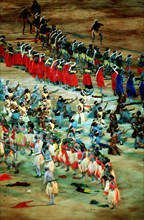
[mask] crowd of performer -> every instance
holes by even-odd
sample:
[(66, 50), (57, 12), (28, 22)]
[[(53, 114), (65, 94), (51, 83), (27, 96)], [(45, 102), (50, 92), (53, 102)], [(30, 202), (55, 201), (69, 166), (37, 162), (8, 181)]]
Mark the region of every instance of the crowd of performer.
[[(73, 42), (71, 46), (72, 46), (72, 53), (68, 53), (61, 45), (56, 53), (57, 57), (52, 53), (48, 58), (44, 53), (40, 53), (33, 48), (29, 43), (18, 43), (15, 49), (11, 43), (7, 43), (6, 38), (3, 34), (0, 38), (0, 58), (8, 67), (15, 66), (20, 68), (30, 73), (32, 76), (41, 81), (49, 82), (55, 84), (63, 85), (65, 89), (72, 88), (73, 92), (78, 88), (81, 83), (85, 88), (83, 92), (88, 95), (93, 93), (94, 83), (92, 77), (95, 76), (95, 80), (101, 94), (101, 95), (106, 96), (103, 92), (106, 83), (107, 77), (110, 77), (112, 90), (114, 95), (120, 96), (125, 94), (129, 97), (129, 101), (133, 103), (133, 98), (137, 97), (137, 93), (135, 88), (134, 81), (138, 82), (139, 92), (143, 103), (143, 76), (144, 60), (144, 56), (142, 53), (137, 64), (138, 77), (135, 77), (136, 73), (132, 68), (132, 56), (128, 55), (126, 59), (126, 64), (124, 67), (124, 62), (122, 58), (122, 53), (117, 53), (116, 51), (109, 55), (110, 49), (107, 48), (105, 52), (99, 58), (95, 58), (99, 53), (90, 45), (85, 54), (78, 51), (73, 48), (79, 46), (83, 47), (83, 43)], [(57, 49), (56, 43), (59, 38), (65, 40), (61, 42), (67, 42), (66, 38), (63, 39), (63, 35), (62, 32), (54, 28), (51, 34), (50, 40), (55, 42), (50, 42), (51, 47)], [(93, 51), (95, 54), (95, 56), (90, 56), (88, 51)], [(78, 74), (82, 77), (78, 80)], [(126, 92), (124, 86), (124, 82), (126, 85)], [(54, 30), (54, 34), (52, 34)]]
[[(0, 98), (3, 108), (1, 115), (0, 132), (0, 148), (2, 161), (7, 164), (8, 170), (15, 166), (15, 174), (20, 173), (20, 155), (29, 156), (33, 157), (36, 175), (36, 178), (41, 178), (45, 168), (44, 180), (44, 184), (47, 193), (50, 197), (50, 205), (54, 204), (54, 194), (58, 194), (58, 187), (57, 182), (54, 177), (54, 172), (57, 167), (65, 168), (67, 173), (73, 171), (73, 176), (81, 175), (81, 179), (85, 179), (88, 174), (92, 182), (98, 181), (108, 197), (109, 204), (112, 208), (116, 207), (120, 197), (112, 164), (109, 158), (102, 153), (103, 149), (107, 149), (107, 154), (120, 155), (124, 152), (116, 145), (123, 145), (127, 140), (125, 134), (129, 131), (122, 127), (126, 122), (132, 131), (133, 147), (136, 149), (144, 147), (144, 118), (143, 114), (144, 102), (144, 55), (141, 55), (137, 64), (137, 70), (138, 76), (136, 79), (139, 83), (138, 88), (138, 92), (135, 88), (134, 81), (135, 76), (132, 67), (132, 56), (130, 53), (124, 61), (121, 52), (113, 51), (110, 55), (110, 50), (108, 47), (102, 54), (98, 47), (91, 44), (87, 47), (81, 42), (73, 41), (72, 43), (68, 42), (67, 37), (59, 30), (54, 26), (48, 29), (46, 19), (40, 16), (41, 12), (36, 11), (35, 18), (33, 23), (36, 27), (36, 18), (41, 22), (36, 31), (35, 42), (40, 38), (44, 45), (50, 48), (51, 55), (48, 58), (44, 53), (40, 53), (33, 48), (29, 43), (18, 43), (15, 49), (12, 44), (8, 43), (4, 34), (0, 38), (0, 60), (5, 63), (7, 67), (17, 67), (29, 73), (37, 80), (44, 83), (41, 87), (35, 86), (32, 90), (22, 85), (18, 84), (14, 87), (9, 81), (0, 80)], [(117, 99), (114, 100), (116, 105), (115, 109), (111, 109), (103, 99), (106, 95), (105, 84), (105, 79), (110, 76), (113, 94)], [(75, 97), (75, 92), (72, 97), (66, 98), (59, 94), (57, 101), (53, 96), (58, 92), (58, 89), (50, 91), (49, 87), (49, 83), (62, 87), (66, 90), (79, 91), (79, 97)], [(134, 100), (132, 100), (140, 94), (142, 101), (135, 103), (140, 105), (141, 110), (136, 111), (133, 107)], [(94, 83), (92, 79), (94, 73), (96, 82), (100, 92), (98, 96), (94, 94)], [(90, 140), (88, 145), (83, 142), (83, 134), (88, 136)], [(90, 105), (88, 97), (94, 98), (94, 103)], [(109, 140), (104, 139), (105, 134), (109, 135)], [(83, 84), (84, 89), (80, 89), (79, 84)], [(81, 73), (81, 82), (77, 76)], [(99, 102), (95, 99), (97, 97), (102, 100)], [(124, 88), (124, 80), (126, 83), (126, 88)], [(30, 24), (30, 31), (33, 29)], [(86, 123), (90, 121), (90, 126)]]
[[(15, 173), (19, 173), (19, 169), (20, 155), (28, 156), (28, 154), (34, 157), (34, 163), (37, 178), (41, 177), (44, 167), (51, 177), (50, 183), (54, 181), (54, 192), (58, 192), (58, 189), (56, 181), (53, 176), (53, 172), (58, 165), (66, 168), (66, 172), (73, 170), (73, 176), (80, 174), (83, 180), (87, 175), (91, 178), (92, 182), (99, 181), (108, 197), (110, 204), (114, 206), (117, 204), (119, 197), (119, 192), (116, 183), (116, 179), (112, 164), (108, 157), (104, 156), (101, 150), (105, 148), (108, 149), (108, 154), (121, 155), (123, 151), (116, 145), (125, 143), (128, 139), (121, 137), (128, 131), (119, 126), (119, 124), (128, 123), (131, 125), (131, 129), (133, 129), (132, 138), (135, 138), (134, 145), (135, 149), (144, 147), (143, 122), (144, 118), (140, 110), (132, 114), (131, 115), (125, 103), (125, 97), (121, 97), (118, 99), (116, 108), (114, 111), (107, 109), (107, 103), (103, 104), (103, 97), (101, 102), (94, 101), (93, 107), (88, 108), (86, 97), (82, 96), (79, 100), (76, 98), (66, 99), (61, 96), (58, 97), (58, 100), (54, 100), (52, 96), (58, 90), (49, 91), (48, 86), (43, 84), (42, 88), (35, 86), (31, 92), (31, 90), (20, 85), (12, 86), (9, 81), (5, 82), (1, 79), (1, 93), (5, 95), (4, 106), (1, 118), (0, 134), (1, 142), (1, 155), (7, 165), (8, 169), (15, 167)], [(82, 140), (82, 138), (85, 133), (91, 138), (87, 147)], [(87, 131), (84, 128), (87, 120), (91, 120), (91, 124)], [(103, 137), (105, 133), (110, 134), (109, 141), (105, 141)], [(53, 204), (53, 195), (49, 194), (51, 199), (50, 204)], [(75, 101), (76, 109), (70, 105)], [(111, 121), (106, 122), (108, 117)], [(61, 134), (65, 131), (65, 136)], [(118, 116), (120, 116), (118, 121)]]

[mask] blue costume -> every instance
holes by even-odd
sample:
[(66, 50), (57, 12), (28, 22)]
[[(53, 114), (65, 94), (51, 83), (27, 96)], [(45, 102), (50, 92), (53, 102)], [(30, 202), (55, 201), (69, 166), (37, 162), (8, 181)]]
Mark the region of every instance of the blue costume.
[(134, 145), (135, 149), (142, 147), (142, 144), (144, 147), (144, 138), (142, 134), (138, 134), (135, 139)]
[(4, 90), (5, 84), (3, 79), (0, 79), (0, 101), (4, 101), (5, 100), (5, 96), (6, 94)]
[(94, 135), (92, 139), (92, 146), (90, 147), (95, 148), (95, 144), (100, 146), (101, 150), (103, 148), (108, 148), (109, 146), (109, 145), (102, 143), (101, 142), (102, 132), (100, 131), (95, 131)]
[(140, 83), (139, 90), (142, 102), (144, 102), (144, 81), (143, 79)]
[(127, 82), (126, 87), (126, 91), (129, 98), (131, 99), (137, 96), (136, 93), (136, 91), (134, 85), (134, 76), (135, 75), (131, 74), (128, 79)]
[(123, 77), (121, 73), (119, 73), (116, 78), (116, 94), (119, 96), (124, 95), (123, 82)]

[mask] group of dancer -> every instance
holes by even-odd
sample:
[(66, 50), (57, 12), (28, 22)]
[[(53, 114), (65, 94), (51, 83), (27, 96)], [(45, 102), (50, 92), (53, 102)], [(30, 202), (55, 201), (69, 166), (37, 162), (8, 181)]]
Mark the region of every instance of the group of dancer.
[[(80, 59), (77, 63), (77, 59), (75, 56), (75, 52), (73, 51), (71, 61), (68, 57), (68, 59), (62, 55), (57, 59), (51, 56), (47, 58), (45, 54), (37, 52), (30, 44), (26, 43), (20, 43), (18, 42), (15, 50), (12, 45), (6, 41), (6, 37), (2, 35), (0, 39), (1, 44), (0, 47), (0, 54), (1, 60), (3, 60), (8, 67), (15, 66), (20, 68), (30, 73), (32, 76), (41, 81), (45, 80), (44, 81), (48, 83), (59, 84), (57, 85), (62, 86), (66, 89), (70, 88), (74, 91), (79, 88), (82, 83), (84, 87), (83, 91), (84, 95), (89, 95), (94, 92), (94, 88), (93, 75), (95, 75), (96, 85), (98, 86), (100, 94), (104, 96), (103, 90), (106, 86), (105, 82), (108, 76), (105, 72), (106, 66), (111, 66), (110, 77), (112, 90), (114, 94), (120, 96), (125, 94), (129, 97), (129, 101), (133, 103), (133, 98), (137, 97), (137, 93), (136, 91), (134, 82), (138, 80), (139, 92), (143, 103), (144, 90), (143, 89), (144, 85), (143, 80), (143, 74), (144, 58), (142, 54), (140, 58), (139, 62), (141, 66), (138, 70), (140, 75), (136, 78), (132, 69), (131, 64), (127, 65), (124, 72), (122, 63), (120, 64), (114, 59), (110, 62), (112, 55), (105, 60), (105, 51), (103, 57), (103, 61), (100, 59), (98, 59), (95, 64), (95, 60), (90, 60), (89, 54), (85, 57), (87, 65), (84, 65), (82, 69), (79, 69)], [(91, 69), (90, 64), (94, 65), (94, 69)], [(78, 78), (79, 73), (81, 75), (81, 79)], [(124, 83), (126, 83), (126, 90), (124, 87)], [(106, 50), (108, 54), (110, 50)], [(60, 31), (54, 30), (58, 33)], [(128, 60), (132, 58), (130, 56)], [(73, 58), (76, 60), (72, 60)]]
[[(107, 110), (107, 103), (103, 107), (103, 97), (101, 102), (94, 101), (92, 108), (87, 108), (86, 97), (83, 96), (78, 100), (74, 98), (66, 99), (61, 96), (60, 95), (56, 101), (51, 95), (57, 91), (49, 91), (47, 84), (40, 88), (36, 85), (32, 91), (19, 85), (19, 84), (12, 88), (9, 81), (5, 82), (1, 79), (1, 93), (3, 93), (5, 97), (4, 102), (4, 107), (2, 112), (0, 132), (1, 142), (1, 155), (10, 170), (14, 165), (16, 174), (19, 173), (20, 154), (26, 156), (28, 152), (34, 159), (33, 165), (34, 163), (37, 178), (41, 178), (44, 166), (46, 170), (44, 185), (47, 185), (47, 176), (51, 176), (48, 181), (48, 186), (51, 186), (51, 190), (46, 189), (46, 193), (50, 192), (50, 204), (53, 204), (54, 194), (58, 192), (57, 183), (53, 175), (55, 168), (61, 166), (66, 168), (66, 172), (73, 170), (73, 175), (75, 176), (81, 174), (81, 178), (85, 179), (87, 174), (91, 178), (92, 182), (99, 181), (105, 192), (108, 195), (110, 206), (115, 207), (119, 199), (119, 192), (117, 188), (116, 181), (112, 165), (108, 157), (104, 156), (101, 152), (102, 149), (107, 148), (109, 154), (119, 155), (123, 154), (117, 144), (122, 144), (127, 140), (120, 137), (128, 131), (117, 126), (120, 123), (130, 123), (133, 129), (134, 129), (132, 137), (136, 137), (134, 146), (143, 148), (143, 115), (139, 111), (127, 118), (123, 112), (129, 112), (126, 107), (124, 98), (119, 98), (115, 111)], [(88, 147), (85, 145), (81, 138), (85, 135), (85, 132), (90, 139)], [(102, 141), (104, 133), (108, 133), (110, 133), (110, 143)], [(93, 120), (87, 131), (84, 128), (87, 120)], [(77, 108), (73, 108), (70, 104), (78, 101)], [(105, 120), (106, 117), (110, 118), (110, 122), (108, 125)], [(119, 120), (117, 120), (117, 115), (121, 114)], [(65, 137), (63, 134), (63, 129), (65, 129)]]
[[(7, 164), (8, 170), (15, 166), (15, 174), (20, 173), (20, 155), (27, 157), (28, 155), (34, 158), (33, 163), (35, 167), (36, 178), (41, 178), (44, 171), (44, 185), (46, 189), (46, 193), (50, 196), (50, 205), (54, 204), (54, 195), (58, 193), (58, 185), (53, 173), (57, 167), (65, 168), (67, 173), (73, 171), (73, 176), (81, 175), (81, 179), (85, 179), (88, 174), (92, 182), (98, 181), (108, 197), (110, 207), (115, 208), (120, 198), (119, 192), (116, 181), (116, 177), (110, 159), (102, 153), (103, 149), (107, 149), (108, 154), (120, 155), (124, 152), (116, 145), (123, 145), (128, 139), (121, 137), (127, 133), (127, 129), (122, 128), (123, 124), (128, 123), (132, 132), (132, 138), (135, 138), (133, 145), (135, 149), (144, 148), (144, 119), (142, 111), (136, 111), (127, 107), (133, 105), (133, 100), (138, 94), (134, 86), (134, 75), (132, 69), (132, 56), (128, 55), (125, 61), (125, 69), (123, 65), (122, 53), (114, 51), (110, 55), (110, 49), (106, 48), (103, 55), (98, 48), (90, 44), (87, 49), (82, 42), (74, 41), (68, 48), (69, 43), (65, 35), (55, 27), (52, 27), (47, 37), (48, 42), (55, 51), (55, 55), (47, 58), (45, 54), (37, 52), (29, 43), (17, 43), (15, 50), (12, 44), (8, 43), (4, 34), (0, 38), (0, 59), (9, 67), (17, 67), (28, 72), (37, 80), (44, 83), (41, 88), (36, 85), (32, 90), (19, 84), (14, 87), (9, 80), (5, 82), (1, 78), (0, 85), (0, 98), (3, 108), (1, 116), (0, 133), (0, 147), (2, 160)], [(113, 94), (119, 97), (113, 101), (117, 103), (115, 109), (110, 108), (103, 100), (106, 95), (103, 92), (106, 78), (110, 73)], [(57, 101), (52, 95), (57, 94), (58, 90), (49, 91), (49, 83), (62, 87), (67, 90), (71, 87), (73, 91), (79, 91), (79, 95), (76, 97), (74, 92), (73, 97), (65, 98), (59, 94)], [(142, 54), (138, 62), (139, 86), (139, 91), (142, 103), (142, 110), (144, 107), (144, 76), (143, 72), (144, 62), (144, 57)], [(92, 76), (95, 72), (96, 81), (101, 93), (98, 96), (94, 94), (94, 88)], [(89, 139), (89, 145), (84, 143), (83, 138), (86, 135)], [(81, 82), (77, 79), (79, 73), (83, 74)], [(126, 79), (126, 91), (123, 85), (124, 75)], [(108, 141), (104, 139), (105, 134), (110, 134)], [(94, 99), (93, 105), (89, 103), (89, 98)], [(82, 81), (84, 89), (79, 88)], [(101, 99), (101, 102), (95, 101), (95, 98)], [(37, 17), (41, 12), (36, 12)], [(127, 104), (127, 97), (129, 97), (129, 101)], [(90, 121), (90, 126), (86, 123)]]

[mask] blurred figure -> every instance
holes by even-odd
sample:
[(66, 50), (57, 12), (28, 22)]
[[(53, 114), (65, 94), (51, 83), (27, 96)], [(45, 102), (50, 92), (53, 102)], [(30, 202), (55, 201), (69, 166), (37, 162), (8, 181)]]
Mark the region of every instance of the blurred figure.
[(54, 195), (58, 193), (58, 185), (55, 179), (52, 170), (51, 172), (48, 165), (45, 166), (44, 180), (43, 184), (46, 190), (45, 190), (47, 195), (51, 198), (50, 199), (49, 205), (54, 205)]
[(19, 21), (20, 19), (23, 23), (23, 36), (25, 31), (26, 25), (26, 23), (28, 23), (30, 27), (30, 33), (32, 33), (32, 24), (30, 20), (29, 19), (29, 18), (31, 15), (29, 11), (28, 12), (27, 7), (24, 7), (21, 12), (19, 16)]
[(120, 199), (120, 193), (117, 187), (117, 184), (115, 179), (113, 175), (110, 175), (108, 179), (109, 179), (109, 187), (108, 200), (109, 206), (113, 209), (117, 207), (118, 202)]
[(135, 79), (134, 76), (133, 72), (129, 70), (128, 76), (129, 74), (128, 79), (126, 85), (126, 92), (130, 102), (133, 102), (133, 98), (137, 97), (136, 90), (134, 84)]
[(141, 129), (136, 136), (134, 144), (135, 149), (142, 148), (144, 148), (144, 133), (142, 129)]
[(139, 86), (139, 91), (142, 103), (142, 113), (144, 110), (144, 73), (142, 73), (141, 76), (141, 78)]
[(144, 71), (144, 54), (141, 54), (140, 58), (138, 58), (137, 67), (137, 71), (140, 76)]
[(92, 34), (92, 41), (93, 43), (97, 35), (98, 36), (102, 35), (101, 34), (99, 35), (99, 29), (101, 26), (105, 26), (101, 23), (99, 23), (97, 19), (95, 20), (94, 21), (94, 22), (91, 28)]
[(32, 1), (33, 3), (31, 7), (31, 11), (35, 16), (36, 13), (40, 14), (41, 12), (41, 7), (39, 3), (35, 0)]

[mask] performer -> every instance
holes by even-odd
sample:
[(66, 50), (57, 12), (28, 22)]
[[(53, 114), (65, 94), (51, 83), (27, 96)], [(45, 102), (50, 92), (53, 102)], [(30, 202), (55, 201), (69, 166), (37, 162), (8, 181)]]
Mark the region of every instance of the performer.
[(85, 110), (85, 100), (82, 98), (80, 98), (79, 101), (77, 108), (78, 108), (78, 112), (79, 116), (78, 123), (85, 122), (86, 121)]
[(118, 127), (117, 122), (117, 117), (115, 111), (111, 110), (109, 117), (110, 121), (109, 126), (107, 130), (107, 132), (113, 134), (116, 128)]
[(134, 145), (135, 149), (142, 148), (144, 149), (144, 133), (141, 129), (141, 132), (140, 130), (136, 136)]
[(45, 189), (46, 193), (50, 198), (49, 206), (50, 205), (54, 205), (54, 195), (57, 194), (58, 194), (58, 185), (55, 179), (52, 171), (50, 171), (49, 166), (45, 166), (44, 180), (43, 184), (46, 189), (46, 191)]
[(29, 11), (28, 12), (27, 7), (24, 7), (21, 12), (19, 16), (19, 20), (22, 20), (23, 24), (23, 35), (24, 35), (26, 24), (27, 22), (30, 26), (30, 32), (32, 35), (32, 24), (30, 20), (29, 19), (29, 18), (31, 15)]
[(5, 52), (4, 61), (7, 67), (10, 67), (14, 65), (13, 57), (14, 51), (13, 47), (11, 43), (9, 43), (8, 45), (7, 43), (7, 48)]
[(137, 67), (137, 71), (139, 75), (143, 73), (144, 71), (144, 56), (142, 53), (139, 59), (138, 57)]
[(91, 28), (92, 34), (92, 41), (93, 43), (97, 35), (98, 37), (99, 34), (99, 29), (101, 26), (105, 26), (101, 23), (99, 23), (97, 19), (95, 19), (93, 24)]
[(110, 54), (110, 49), (108, 48), (106, 48), (103, 55), (103, 60), (104, 66), (106, 69), (107, 74), (108, 73), (110, 64), (110, 56), (109, 52)]
[(45, 147), (43, 144), (42, 151), (44, 156), (45, 162), (45, 166), (48, 166), (51, 172), (54, 172), (55, 168), (54, 162), (52, 158), (51, 153), (49, 150), (50, 144), (51, 143), (46, 140), (47, 138), (48, 137), (44, 138), (43, 139), (43, 143), (45, 140)]
[(35, 43), (37, 43), (39, 39), (39, 35), (40, 21), (40, 17), (39, 13), (36, 13), (34, 16), (34, 21), (33, 19), (32, 23), (35, 27), (35, 32), (36, 34), (34, 39), (35, 41)]
[(10, 169), (14, 166), (15, 168), (15, 172), (13, 173), (17, 174), (19, 173), (18, 164), (18, 150), (17, 146), (13, 145), (15, 144), (10, 143), (10, 139), (8, 138), (7, 137), (4, 141), (4, 160), (8, 167), (8, 169)]
[(114, 95), (116, 95), (116, 78), (118, 74), (118, 69), (115, 67), (117, 66), (115, 66), (112, 71), (111, 75), (112, 89)]
[(96, 176), (95, 175), (96, 165), (97, 167), (95, 155), (94, 156), (92, 151), (89, 156), (90, 160), (89, 164), (88, 165), (88, 173), (91, 178), (91, 182), (96, 182)]
[(110, 56), (109, 61), (110, 59), (110, 66), (113, 67), (114, 66), (116, 62), (115, 61), (117, 55), (117, 51), (113, 51), (111, 55)]
[(131, 73), (132, 70), (132, 66), (131, 68), (132, 64), (132, 56), (133, 55), (129, 54), (126, 59), (125, 61), (126, 67), (126, 71), (129, 75), (129, 70)]
[(124, 95), (123, 81), (123, 77), (121, 69), (119, 69), (118, 74), (116, 78), (116, 94), (120, 97), (122, 95)]
[(6, 38), (5, 35), (1, 35), (0, 38), (0, 62), (4, 62), (5, 51), (7, 46)]
[(136, 91), (134, 85), (134, 76), (133, 72), (129, 70), (129, 75), (126, 85), (126, 92), (130, 102), (133, 102), (133, 98), (135, 98), (137, 96)]
[(92, 89), (93, 88), (91, 76), (90, 73), (91, 75), (91, 71), (89, 69), (85, 69), (84, 72), (82, 82), (86, 89)]
[(81, 173), (82, 174), (81, 179), (85, 179), (86, 177), (86, 173), (88, 170), (88, 165), (90, 161), (90, 158), (88, 156), (88, 151), (84, 143), (81, 143), (80, 146), (80, 151), (82, 154), (80, 158), (81, 158), (79, 161), (79, 170)]
[(97, 68), (98, 65), (99, 67), (100, 61), (102, 58), (103, 57), (100, 51), (100, 50), (101, 49), (96, 46), (94, 46), (95, 53), (94, 54), (94, 66), (95, 64)]
[(103, 171), (101, 176), (100, 179), (101, 185), (104, 190), (104, 192), (107, 196), (109, 192), (109, 176), (112, 175), (115, 177), (115, 175), (114, 171), (112, 167), (112, 165), (108, 157), (108, 162), (105, 164), (104, 165)]
[(121, 70), (123, 66), (123, 63), (122, 52), (119, 52), (116, 57), (116, 64)]
[(108, 148), (108, 154), (115, 155), (119, 155), (119, 157), (122, 153), (121, 149), (117, 147), (116, 143), (118, 143), (118, 135), (117, 134), (113, 134), (113, 135), (110, 139), (110, 146)]
[(78, 87), (78, 80), (77, 73), (77, 69), (76, 65), (78, 64), (75, 63), (71, 65), (69, 71), (70, 75), (69, 76), (70, 78), (69, 85), (72, 86), (72, 91), (75, 91), (76, 87)]
[(66, 61), (66, 63), (64, 64), (63, 71), (63, 82), (62, 82), (64, 85), (64, 89), (67, 90), (68, 88), (70, 75), (69, 74), (70, 65), (71, 61), (70, 60)]
[(63, 111), (64, 109), (63, 113), (64, 117), (68, 117), (71, 118), (75, 113), (75, 111), (73, 111), (70, 105), (70, 104), (76, 100), (77, 100), (77, 96), (76, 98), (74, 98), (70, 100), (65, 100), (64, 102), (64, 106)]
[(101, 137), (105, 134), (101, 131), (96, 130), (93, 135), (92, 139), (92, 143), (91, 147), (95, 149), (96, 151), (98, 146), (99, 148), (100, 146), (100, 150), (103, 148), (107, 148), (110, 146), (108, 144), (104, 143), (101, 142)]
[(44, 70), (45, 76), (44, 76), (46, 81), (47, 79), (49, 84), (50, 82), (50, 76), (51, 66), (53, 62), (53, 59), (51, 55), (45, 62), (45, 66)]
[(120, 200), (120, 195), (119, 191), (117, 187), (116, 181), (113, 175), (110, 175), (109, 178), (109, 187), (108, 200), (109, 204), (112, 209), (116, 208), (117, 205), (119, 200)]
[(135, 110), (133, 109), (135, 108), (129, 109), (125, 106), (123, 106), (120, 111), (120, 116), (118, 121), (117, 122), (121, 124), (126, 123), (130, 123), (131, 121), (132, 115), (129, 111)]
[(34, 163), (36, 170), (36, 178), (41, 178), (41, 166), (44, 162), (44, 159), (41, 151), (42, 147), (42, 140), (41, 142), (40, 137), (36, 136), (35, 139), (35, 143), (34, 148), (31, 149), (35, 152), (31, 155), (34, 156), (35, 156), (35, 160)]
[(31, 11), (35, 16), (36, 13), (40, 14), (41, 12), (41, 7), (39, 3), (35, 0), (33, 0), (33, 3), (31, 7)]
[(101, 102), (99, 104), (98, 101), (94, 101), (93, 105), (91, 106), (91, 110), (89, 114), (88, 115), (89, 118), (95, 118), (97, 116), (98, 108), (99, 107), (100, 107), (103, 101), (103, 98), (101, 98)]
[(100, 90), (101, 95), (104, 96), (105, 96), (103, 93), (103, 89), (105, 86), (103, 72), (103, 66), (104, 65), (100, 64), (97, 72), (96, 73), (96, 81), (98, 86)]
[(144, 73), (142, 73), (141, 78), (140, 85), (139, 86), (139, 90), (142, 102), (142, 111), (144, 111)]
[(91, 43), (88, 47), (88, 49), (86, 51), (86, 60), (89, 65), (91, 64), (91, 66), (94, 62), (94, 59), (96, 51), (94, 49), (92, 44)]
[(22, 55), (21, 57), (21, 52), (20, 48), (21, 50), (21, 46), (20, 42), (18, 42), (14, 51), (13, 56), (13, 65), (17, 67), (18, 69), (21, 64)]

